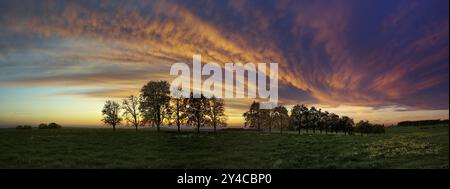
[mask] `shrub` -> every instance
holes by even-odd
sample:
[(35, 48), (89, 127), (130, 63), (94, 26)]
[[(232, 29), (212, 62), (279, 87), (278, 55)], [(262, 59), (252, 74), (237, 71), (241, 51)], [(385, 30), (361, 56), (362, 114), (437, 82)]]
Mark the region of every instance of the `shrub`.
[(41, 129), (45, 129), (49, 126), (46, 125), (48, 124), (42, 123), (38, 125), (38, 128)]
[(60, 129), (61, 127), (59, 124), (55, 123), (51, 122), (53, 123), (48, 124), (48, 125), (43, 123), (39, 124), (38, 128), (41, 129)]
[(32, 126), (28, 125), (22, 125), (24, 126), (20, 125), (16, 127), (16, 129), (21, 130), (27, 130), (32, 129)]
[(52, 122), (52, 124), (51, 122), (48, 126), (49, 129), (58, 129), (62, 127), (58, 124)]

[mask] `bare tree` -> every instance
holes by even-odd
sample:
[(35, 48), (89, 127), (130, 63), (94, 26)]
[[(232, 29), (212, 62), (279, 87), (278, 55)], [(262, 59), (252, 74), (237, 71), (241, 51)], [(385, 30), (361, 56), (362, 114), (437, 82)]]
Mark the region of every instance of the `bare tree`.
[(122, 109), (124, 110), (123, 114), (124, 118), (128, 124), (130, 124), (135, 127), (136, 131), (139, 129), (137, 128), (143, 124), (143, 122), (141, 119), (141, 114), (139, 110), (139, 106), (140, 98), (136, 96), (132, 95), (130, 95), (123, 100), (122, 105)]
[(200, 98), (195, 98), (193, 97), (193, 93), (191, 93), (188, 103), (187, 112), (190, 125), (191, 124), (195, 124), (197, 128), (197, 133), (200, 133), (200, 127), (203, 126), (209, 125), (210, 121), (210, 119), (206, 116), (209, 114), (210, 110), (208, 99), (203, 96), (202, 94)]
[(169, 83), (166, 81), (151, 81), (142, 87), (141, 92), (141, 97), (140, 110), (142, 113), (146, 122), (150, 122), (156, 125), (159, 132), (160, 130), (160, 126), (163, 120), (165, 110), (168, 106), (170, 98), (169, 94), (170, 92), (169, 87)]
[(120, 107), (119, 103), (117, 102), (108, 100), (105, 104), (102, 111), (103, 117), (102, 121), (106, 124), (111, 125), (113, 128), (114, 133), (116, 129), (116, 125), (119, 125), (122, 120), (123, 119), (119, 117)]
[(224, 100), (222, 99), (217, 98), (213, 96), (213, 97), (209, 99), (210, 112), (209, 116), (210, 116), (212, 124), (214, 128), (214, 133), (216, 133), (216, 128), (217, 126), (221, 126), (221, 127), (226, 125), (226, 117), (224, 113)]
[[(174, 117), (177, 126), (178, 132), (182, 132), (180, 130), (181, 125), (185, 120), (187, 117), (186, 108), (188, 101), (189, 100), (181, 95), (176, 95), (176, 97), (172, 97), (170, 101), (171, 117)], [(176, 92), (181, 93), (180, 89)]]

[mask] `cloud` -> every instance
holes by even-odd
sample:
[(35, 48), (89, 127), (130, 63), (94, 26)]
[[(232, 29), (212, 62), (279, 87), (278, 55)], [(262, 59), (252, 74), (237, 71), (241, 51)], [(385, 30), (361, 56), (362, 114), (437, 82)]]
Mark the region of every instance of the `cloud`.
[[(137, 65), (190, 62), (193, 54), (201, 54), (204, 62), (216, 62), (222, 64), (228, 62), (280, 62), (280, 82), (289, 87), (284, 98), (286, 102), (297, 94), (301, 94), (306, 102), (316, 102), (333, 106), (346, 105), (381, 107), (395, 105), (429, 109), (448, 109), (448, 1), (423, 2), (419, 1), (381, 1), (371, 2), (349, 1), (287, 1), (150, 1), (118, 2), (89, 1), (7, 2), (3, 2), (0, 23), (6, 32), (0, 35), (0, 61), (9, 60), (19, 51), (29, 50), (45, 56), (48, 60), (75, 63), (81, 67), (96, 64)], [(148, 79), (152, 75), (124, 69), (123, 73), (100, 70), (96, 72), (76, 74), (58, 71), (62, 74), (47, 73), (31, 77), (18, 76), (13, 81), (6, 80), (1, 83), (20, 84), (27, 83), (85, 85), (101, 83), (127, 85), (133, 85), (134, 81)], [(69, 42), (69, 48), (60, 50), (56, 47), (43, 48), (45, 39)], [(37, 43), (17, 42), (13, 40), (20, 37), (38, 39)]]
[(139, 94), (140, 88), (118, 88), (120, 89), (114, 88), (105, 88), (103, 89), (89, 89), (69, 90), (65, 91), (56, 93), (53, 95), (72, 96), (78, 96), (92, 98), (98, 98), (102, 99), (106, 98), (111, 99), (122, 99), (132, 94), (137, 95)]

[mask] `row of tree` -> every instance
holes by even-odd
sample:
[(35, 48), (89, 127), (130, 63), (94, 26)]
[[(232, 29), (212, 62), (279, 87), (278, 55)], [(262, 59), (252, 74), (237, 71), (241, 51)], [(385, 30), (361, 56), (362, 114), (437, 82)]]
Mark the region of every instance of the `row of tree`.
[(328, 111), (323, 111), (314, 107), (309, 108), (304, 105), (296, 105), (291, 109), (290, 114), (286, 107), (282, 106), (278, 106), (272, 109), (260, 109), (259, 102), (253, 102), (250, 106), (249, 110), (243, 114), (245, 121), (245, 127), (255, 128), (259, 130), (268, 129), (270, 133), (273, 128), (278, 128), (282, 134), (283, 129), (293, 130), (297, 130), (300, 135), (302, 129), (309, 133), (309, 132), (316, 133), (316, 130), (327, 133), (332, 132), (338, 133), (340, 130), (345, 134), (353, 134), (353, 132), (370, 133), (384, 133), (384, 125), (376, 125), (372, 124), (367, 121), (361, 121), (355, 125), (353, 119), (347, 116), (339, 116), (333, 113), (329, 113)]
[[(170, 84), (166, 81), (151, 81), (142, 87), (139, 96), (131, 95), (125, 98), (121, 103), (111, 100), (107, 100), (102, 110), (103, 118), (103, 122), (112, 126), (115, 132), (116, 126), (125, 121), (127, 125), (133, 125), (137, 131), (139, 127), (147, 125), (155, 126), (159, 132), (161, 124), (172, 125), (176, 125), (179, 133), (182, 125), (195, 126), (200, 133), (200, 127), (207, 126), (212, 126), (216, 133), (216, 128), (226, 126), (226, 118), (223, 99), (213, 97), (207, 98), (200, 94), (200, 98), (195, 98), (192, 92), (188, 98), (181, 95), (175, 95), (181, 97), (174, 97), (170, 96)], [(356, 125), (351, 117), (339, 115), (313, 107), (309, 108), (304, 105), (295, 105), (290, 112), (283, 106), (278, 106), (272, 109), (260, 109), (260, 104), (254, 101), (250, 106), (249, 110), (243, 114), (245, 121), (245, 127), (255, 128), (259, 130), (268, 129), (270, 133), (273, 128), (278, 128), (282, 134), (283, 129), (298, 130), (299, 135), (302, 129), (308, 132), (316, 133), (317, 129), (320, 133), (338, 132), (342, 132), (346, 135), (354, 132), (367, 133), (384, 133), (384, 125), (371, 124), (367, 121), (360, 121)]]
[(216, 133), (216, 128), (226, 126), (226, 119), (223, 99), (213, 97), (208, 99), (202, 95), (198, 98), (194, 98), (192, 92), (189, 97), (170, 97), (170, 84), (166, 81), (151, 81), (142, 87), (140, 96), (131, 95), (125, 98), (121, 103), (111, 100), (107, 100), (102, 110), (103, 117), (102, 121), (106, 124), (111, 125), (115, 131), (117, 125), (121, 124), (124, 119), (128, 125), (134, 126), (136, 130), (141, 126), (149, 125), (155, 126), (159, 132), (161, 124), (176, 125), (179, 133), (181, 125), (197, 126), (197, 132), (200, 132), (200, 127), (205, 126), (212, 126)]

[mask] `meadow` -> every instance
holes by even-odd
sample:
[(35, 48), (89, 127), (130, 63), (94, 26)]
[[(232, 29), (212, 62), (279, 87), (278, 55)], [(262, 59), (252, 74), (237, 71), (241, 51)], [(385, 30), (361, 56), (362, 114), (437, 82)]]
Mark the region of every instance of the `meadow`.
[(271, 133), (266, 132), (222, 130), (216, 133), (204, 132), (197, 134), (193, 131), (185, 131), (180, 134), (170, 130), (163, 130), (159, 133), (152, 129), (140, 129), (137, 133), (132, 129), (119, 129), (115, 132), (107, 128), (75, 128), (22, 130), (10, 129), (0, 129), (0, 168), (144, 168), (241, 168), (267, 168), (271, 169), (286, 168), (324, 168), (328, 169), (353, 168), (443, 168), (448, 169), (449, 155), (449, 125), (438, 125), (436, 126), (392, 127), (386, 129), (386, 133), (362, 136), (358, 133), (351, 136), (345, 136), (341, 134), (304, 134), (298, 135), (294, 132), (280, 134), (275, 131)]

